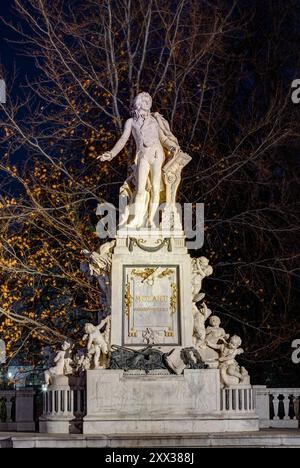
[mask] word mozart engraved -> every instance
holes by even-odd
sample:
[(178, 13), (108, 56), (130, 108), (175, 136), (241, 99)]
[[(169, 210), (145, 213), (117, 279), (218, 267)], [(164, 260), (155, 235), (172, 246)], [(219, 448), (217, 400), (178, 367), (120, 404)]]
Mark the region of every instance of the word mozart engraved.
[(166, 295), (164, 296), (136, 296), (136, 298), (135, 298), (137, 302), (167, 302), (168, 300), (168, 296)]

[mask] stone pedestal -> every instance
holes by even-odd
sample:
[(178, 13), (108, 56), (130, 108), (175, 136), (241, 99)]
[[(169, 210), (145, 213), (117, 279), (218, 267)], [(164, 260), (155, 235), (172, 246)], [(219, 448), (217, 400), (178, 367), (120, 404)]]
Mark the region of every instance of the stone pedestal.
[(51, 384), (43, 396), (43, 414), (39, 420), (39, 432), (42, 433), (66, 434), (73, 433), (80, 433), (82, 429), (82, 416), (85, 412), (85, 390), (81, 380), (81, 379), (70, 376), (56, 376)]
[(35, 431), (34, 412), (34, 401), (35, 391), (28, 389), (21, 389), (17, 391), (16, 406), (16, 416), (17, 430), (20, 432)]
[(119, 231), (112, 259), (111, 283), (112, 287), (112, 311), (111, 344), (138, 349), (144, 347), (148, 344), (154, 344), (156, 348), (162, 348), (165, 352), (170, 348), (192, 346), (193, 325), (192, 316), (191, 267), (191, 259), (185, 246), (185, 238), (182, 231), (178, 231), (171, 237), (166, 237), (162, 231), (152, 231), (144, 230), (130, 233)]
[(234, 409), (230, 404), (230, 410), (226, 410), (221, 401), (219, 371), (214, 369), (186, 370), (183, 375), (136, 375), (117, 370), (95, 370), (87, 372), (87, 413), (84, 419), (83, 428), (83, 434), (173, 434), (238, 431), (253, 431), (258, 430), (258, 419), (255, 414), (253, 406)]

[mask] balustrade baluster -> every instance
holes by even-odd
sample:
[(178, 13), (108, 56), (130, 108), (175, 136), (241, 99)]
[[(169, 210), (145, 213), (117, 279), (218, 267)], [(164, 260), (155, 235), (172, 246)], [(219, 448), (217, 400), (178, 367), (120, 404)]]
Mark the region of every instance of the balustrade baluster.
[(240, 410), (243, 412), (245, 412), (245, 391), (246, 390), (242, 389), (238, 392), (240, 392)]
[(65, 389), (63, 393), (64, 399), (64, 414), (67, 414), (68, 412), (68, 393), (70, 393), (66, 390)]
[(7, 423), (11, 423), (12, 421), (12, 401), (11, 397), (7, 397), (6, 400), (5, 404), (6, 406), (6, 414), (7, 416), (6, 421)]
[(279, 420), (279, 394), (277, 393), (273, 393), (273, 397), (274, 397), (273, 401), (274, 417), (273, 419), (275, 420)]
[(290, 420), (289, 412), (290, 408), (290, 398), (289, 400), (290, 395), (287, 393), (285, 394), (283, 394), (284, 400), (283, 399), (284, 407), (284, 420)]
[(70, 392), (70, 399), (71, 397), (70, 406), (70, 411), (73, 415), (74, 413), (74, 392), (72, 389)]
[(80, 414), (81, 412), (81, 391), (79, 388), (77, 391), (77, 413)]
[(297, 394), (295, 391), (293, 401), (294, 412), (294, 416), (293, 419), (295, 420), (299, 420), (299, 405), (300, 401), (299, 400), (300, 396), (298, 392)]

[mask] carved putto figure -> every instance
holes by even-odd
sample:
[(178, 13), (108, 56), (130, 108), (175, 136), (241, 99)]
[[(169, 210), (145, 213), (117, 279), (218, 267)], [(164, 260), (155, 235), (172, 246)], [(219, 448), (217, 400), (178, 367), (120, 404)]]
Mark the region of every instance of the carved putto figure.
[[(167, 157), (172, 154), (179, 178), (182, 168), (192, 159), (181, 151), (177, 138), (172, 134), (168, 122), (158, 113), (151, 113), (152, 99), (148, 93), (142, 92), (137, 95), (134, 101), (132, 117), (126, 121), (123, 134), (113, 148), (98, 157), (102, 161), (111, 161), (125, 146), (131, 135), (133, 136), (136, 144), (136, 154), (131, 176), (127, 179), (121, 190), (121, 196), (128, 196), (130, 205), (133, 209), (133, 216), (129, 223), (130, 210), (125, 211), (121, 224), (127, 223), (128, 227), (138, 228), (144, 226), (155, 227), (155, 217), (160, 203), (173, 202), (170, 189), (169, 200), (166, 199), (166, 185), (174, 168), (170, 167), (163, 176), (163, 168)], [(179, 183), (176, 175), (172, 183), (176, 185), (176, 189), (172, 196), (174, 200)]]
[[(201, 341), (197, 343), (196, 348), (199, 352), (203, 361), (207, 363), (212, 367), (217, 368), (219, 364), (219, 358), (222, 347), (226, 344), (229, 337), (226, 333), (224, 329), (220, 327), (221, 322), (218, 316), (212, 315), (214, 316), (210, 316), (209, 325), (205, 328), (205, 332), (203, 336), (203, 328), (201, 328)], [(194, 332), (194, 340), (196, 340), (195, 331)]]
[(88, 279), (96, 278), (99, 284), (102, 294), (103, 298), (103, 302), (106, 306), (108, 312), (110, 312), (111, 299), (110, 286), (110, 275), (112, 260), (112, 256), (116, 241), (114, 240), (103, 244), (100, 248), (99, 253), (95, 252), (91, 252), (87, 250), (83, 250), (82, 252), (86, 259), (86, 261), (81, 263), (81, 271), (86, 275)]
[(61, 350), (56, 353), (54, 360), (55, 366), (52, 367), (44, 372), (45, 383), (48, 387), (48, 385), (53, 382), (53, 378), (57, 376), (66, 376), (72, 374), (73, 370), (71, 365), (72, 361), (70, 353), (71, 349), (71, 344), (66, 340), (62, 345)]
[(194, 346), (196, 349), (205, 347), (206, 332), (205, 323), (207, 319), (211, 316), (212, 312), (204, 302), (198, 307), (194, 304), (193, 311), (193, 334)]
[(167, 354), (165, 356), (165, 360), (168, 366), (175, 374), (180, 375), (186, 368), (193, 369), (202, 369), (207, 367), (202, 360), (200, 355), (196, 349), (192, 347), (188, 348), (176, 348), (172, 350)]
[(220, 369), (220, 377), (222, 386), (229, 387), (227, 386), (243, 384), (250, 385), (250, 379), (247, 371), (244, 367), (240, 367), (235, 358), (244, 352), (240, 346), (242, 342), (241, 338), (235, 335), (230, 337), (221, 326), (221, 322), (220, 318), (214, 315), (209, 318), (209, 326), (205, 327), (205, 322), (211, 313), (204, 302), (199, 308), (195, 307), (198, 312), (194, 312), (194, 327), (193, 336), (195, 349), (199, 352), (201, 359), (211, 367)]
[(226, 333), (224, 329), (220, 327), (221, 321), (219, 317), (215, 316), (211, 316), (209, 322), (210, 325), (206, 328), (206, 335), (205, 342), (208, 347), (214, 350), (216, 350), (221, 351), (222, 347), (226, 342), (226, 340), (228, 340), (230, 335)]
[(203, 279), (213, 273), (213, 269), (209, 264), (209, 260), (205, 257), (201, 257), (192, 259), (192, 294), (193, 332), (193, 340), (195, 348), (201, 348), (205, 347), (205, 339), (206, 335), (205, 324), (206, 320), (210, 317), (212, 313), (210, 309), (208, 309), (205, 303), (200, 304), (202, 305), (197, 306), (197, 304), (204, 299), (205, 293), (201, 292)]
[[(95, 326), (89, 322), (85, 326), (85, 334), (82, 340), (87, 340), (87, 346), (88, 358), (93, 361), (93, 366), (95, 370), (100, 368), (100, 359), (101, 355), (107, 356), (109, 350), (108, 346), (109, 340), (109, 329), (110, 317), (107, 317), (101, 321), (99, 325)], [(106, 328), (103, 333), (100, 331), (106, 324)]]
[(199, 294), (202, 288), (202, 283), (205, 277), (210, 276), (213, 272), (213, 268), (209, 265), (209, 261), (206, 257), (202, 256), (201, 257), (192, 259), (192, 286), (193, 302), (199, 302), (202, 298)]
[(115, 240), (103, 244), (100, 248), (99, 253), (95, 252), (91, 252), (87, 250), (82, 251), (87, 261), (88, 262), (82, 263), (81, 268), (83, 272), (90, 275), (90, 277), (94, 277), (98, 278), (99, 276), (103, 276), (104, 273), (110, 271), (112, 262), (112, 256), (113, 250), (115, 246)]
[(235, 359), (236, 357), (244, 352), (241, 347), (242, 341), (240, 337), (235, 335), (230, 338), (229, 342), (222, 345), (220, 352), (220, 356), (219, 360), (220, 364), (220, 370), (221, 382), (223, 385), (228, 387), (232, 385), (249, 384), (249, 375), (247, 371), (244, 367), (240, 367), (238, 363)]

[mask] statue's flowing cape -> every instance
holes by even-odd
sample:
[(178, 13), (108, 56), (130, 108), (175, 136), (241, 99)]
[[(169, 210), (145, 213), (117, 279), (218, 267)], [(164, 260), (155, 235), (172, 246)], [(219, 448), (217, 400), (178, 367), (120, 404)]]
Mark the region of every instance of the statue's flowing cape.
[(172, 147), (179, 148), (179, 143), (177, 139), (171, 131), (168, 121), (160, 114), (158, 113), (152, 113), (153, 116), (157, 122), (159, 127), (162, 132), (164, 136), (163, 146), (165, 143), (167, 147), (170, 148)]

